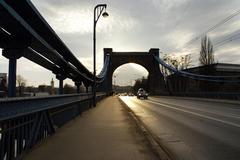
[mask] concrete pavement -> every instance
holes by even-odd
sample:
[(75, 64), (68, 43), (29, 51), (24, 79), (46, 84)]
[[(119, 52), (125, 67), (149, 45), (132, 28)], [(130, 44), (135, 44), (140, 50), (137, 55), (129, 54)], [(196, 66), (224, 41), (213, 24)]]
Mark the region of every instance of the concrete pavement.
[(118, 97), (108, 97), (97, 104), (97, 107), (85, 112), (78, 118), (74, 120), (57, 130), (56, 134), (49, 138), (41, 144), (33, 149), (30, 153), (25, 156), (24, 159), (29, 160), (41, 160), (45, 159), (56, 160), (63, 160), (67, 159), (76, 160), (120, 160), (147, 160), (158, 159), (151, 150), (142, 133), (138, 130), (136, 125), (132, 118), (120, 103)]

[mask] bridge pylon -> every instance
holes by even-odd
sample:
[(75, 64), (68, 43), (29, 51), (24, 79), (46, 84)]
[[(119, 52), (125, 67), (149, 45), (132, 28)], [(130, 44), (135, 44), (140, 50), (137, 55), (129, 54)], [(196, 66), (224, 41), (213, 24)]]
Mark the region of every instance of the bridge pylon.
[(108, 93), (112, 93), (112, 79), (114, 71), (120, 66), (129, 63), (134, 63), (138, 64), (142, 66), (147, 70), (149, 74), (148, 78), (149, 82), (148, 84), (149, 92), (152, 95), (158, 95), (165, 94), (167, 93), (165, 85), (164, 78), (161, 72), (160, 73), (159, 63), (154, 59), (154, 55), (159, 57), (159, 49), (157, 48), (152, 48), (147, 52), (113, 52), (113, 48), (104, 48), (104, 61), (108, 55), (109, 57), (109, 67), (106, 76), (104, 80), (101, 84), (98, 85), (98, 91), (104, 91)]

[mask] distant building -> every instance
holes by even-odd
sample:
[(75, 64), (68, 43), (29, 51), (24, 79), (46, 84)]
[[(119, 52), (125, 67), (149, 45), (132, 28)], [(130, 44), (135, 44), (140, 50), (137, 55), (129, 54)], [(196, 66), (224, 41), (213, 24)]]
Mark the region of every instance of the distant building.
[(51, 84), (51, 95), (54, 95), (55, 94), (54, 83), (53, 79), (52, 77)]
[(37, 96), (43, 96), (52, 95), (56, 94), (56, 88), (54, 86), (54, 82), (53, 77), (50, 82), (50, 85), (47, 85), (43, 84), (38, 86), (37, 91), (34, 95)]
[(113, 85), (113, 91), (116, 93), (128, 93), (133, 91), (133, 87), (131, 86), (123, 86)]
[(0, 97), (5, 97), (7, 92), (7, 73), (0, 73)]
[(0, 81), (3, 79), (7, 79), (7, 73), (0, 73)]
[[(201, 80), (197, 80), (180, 76), (174, 74), (169, 76), (168, 77), (167, 86), (170, 91), (171, 94), (174, 95), (199, 96), (210, 97), (219, 96), (225, 98), (239, 97), (240, 95), (240, 83), (233, 83), (217, 82), (213, 82)], [(184, 71), (197, 74), (203, 75), (224, 76), (240, 76), (240, 65), (236, 64), (217, 63), (209, 65), (196, 67), (195, 67), (184, 70)], [(234, 77), (236, 78), (229, 79), (227, 80), (234, 81), (240, 81), (240, 77)]]
[(51, 94), (51, 90), (53, 90), (50, 88), (52, 87), (44, 84), (43, 85), (39, 85), (36, 93), (34, 94), (37, 96), (41, 96), (50, 95)]

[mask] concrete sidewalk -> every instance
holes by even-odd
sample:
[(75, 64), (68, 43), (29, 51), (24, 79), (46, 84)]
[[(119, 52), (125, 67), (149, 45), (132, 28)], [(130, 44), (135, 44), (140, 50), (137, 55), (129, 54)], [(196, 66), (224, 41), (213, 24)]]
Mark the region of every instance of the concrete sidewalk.
[(108, 97), (97, 104), (97, 107), (85, 112), (78, 118), (70, 122), (61, 128), (57, 130), (56, 134), (49, 138), (40, 145), (36, 147), (28, 154), (23, 159), (30, 160), (103, 160), (141, 160), (143, 159), (148, 160), (157, 159), (148, 146), (148, 144), (142, 134), (137, 128), (135, 123), (122, 105), (117, 97)]

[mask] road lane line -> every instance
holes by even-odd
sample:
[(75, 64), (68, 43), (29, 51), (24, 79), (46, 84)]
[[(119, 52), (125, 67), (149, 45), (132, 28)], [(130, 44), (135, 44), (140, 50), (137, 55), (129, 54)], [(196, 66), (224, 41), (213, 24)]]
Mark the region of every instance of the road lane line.
[(211, 117), (204, 115), (203, 115), (189, 111), (178, 108), (177, 108), (167, 105), (159, 103), (158, 102), (148, 101), (148, 102), (162, 106), (168, 108), (174, 109), (182, 112), (191, 114), (197, 116), (208, 119), (223, 123), (229, 125), (240, 128), (240, 125), (238, 124), (237, 124), (230, 122), (226, 121)]
[[(240, 116), (232, 115), (234, 114), (224, 114), (221, 112), (217, 111), (215, 112), (203, 109), (200, 109), (189, 106), (190, 107), (179, 106), (179, 107), (187, 109), (190, 109), (203, 112), (209, 113), (225, 117), (235, 118), (236, 119), (240, 119)], [(153, 98), (149, 98), (150, 101), (153, 101), (158, 102), (159, 100), (160, 99)], [(173, 105), (178, 106), (175, 104), (170, 104), (166, 102), (162, 102), (161, 104), (169, 105)]]

